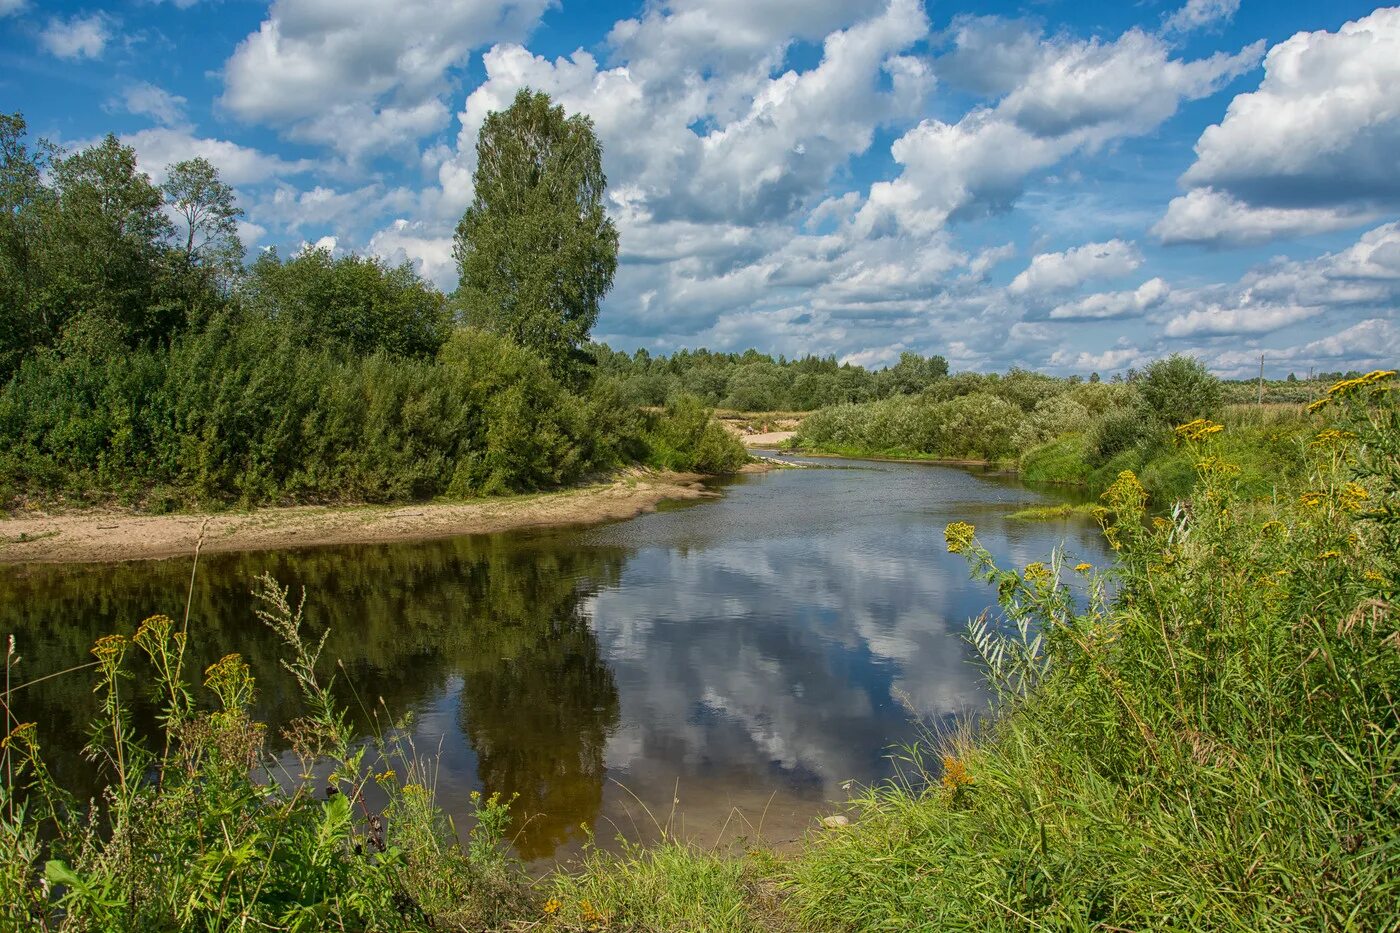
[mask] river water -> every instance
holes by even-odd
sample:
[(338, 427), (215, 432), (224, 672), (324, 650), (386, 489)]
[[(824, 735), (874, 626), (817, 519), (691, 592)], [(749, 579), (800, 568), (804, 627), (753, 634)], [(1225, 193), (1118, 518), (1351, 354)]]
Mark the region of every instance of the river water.
[[(412, 714), (411, 733), (419, 753), (435, 758), (438, 801), (465, 826), (471, 790), (517, 793), (513, 833), (519, 854), (530, 861), (570, 857), (585, 838), (649, 840), (661, 825), (706, 843), (744, 838), (783, 844), (846, 796), (848, 783), (869, 784), (894, 774), (893, 750), (926, 727), (944, 728), (987, 707), (978, 672), (959, 637), (967, 621), (994, 601), (990, 588), (969, 578), (963, 558), (946, 553), (942, 533), (948, 521), (969, 520), (999, 561), (1023, 567), (1063, 545), (1071, 561), (1106, 559), (1100, 535), (1082, 519), (1029, 523), (1006, 518), (1015, 509), (1062, 500), (1062, 493), (1028, 488), (1008, 477), (954, 467), (825, 460), (822, 468), (777, 471), (721, 483), (723, 498), (666, 507), (651, 515), (601, 527), (512, 533), (405, 544), (369, 545), (204, 557), (191, 600), (191, 652), (199, 669), (231, 650), (244, 654), (258, 682), (257, 715), (269, 722), (270, 750), (282, 751), (281, 725), (301, 712), (274, 638), (252, 614), (251, 581), (264, 571), (305, 593), (308, 621), (332, 629), (326, 649), (358, 728), (369, 730), (373, 709)], [(191, 567), (189, 561), (0, 568), (0, 633), (13, 632), (22, 661), (13, 678), (21, 682), (85, 662), (98, 635), (130, 632), (149, 614), (184, 615)], [(94, 791), (92, 767), (78, 756), (94, 706), (85, 672), (49, 679), (15, 694), (15, 713), (39, 724), (41, 740), (58, 779), (86, 795)], [(152, 728), (150, 705), (140, 703), (138, 726)]]

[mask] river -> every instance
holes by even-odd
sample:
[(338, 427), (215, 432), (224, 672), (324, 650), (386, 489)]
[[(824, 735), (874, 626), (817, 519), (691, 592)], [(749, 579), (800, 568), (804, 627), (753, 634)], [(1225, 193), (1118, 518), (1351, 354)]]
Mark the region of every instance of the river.
[[(1015, 509), (1062, 500), (1061, 493), (1027, 488), (1011, 477), (937, 465), (824, 460), (821, 468), (777, 471), (719, 483), (723, 498), (664, 507), (656, 513), (602, 527), (512, 533), (405, 544), (351, 546), (205, 557), (199, 566), (191, 604), (192, 653), (199, 670), (228, 651), (244, 653), (258, 681), (257, 714), (269, 722), (269, 750), (282, 752), (281, 725), (300, 712), (275, 639), (254, 617), (249, 589), (263, 571), (306, 593), (307, 620), (333, 630), (326, 648), (358, 728), (370, 729), (370, 709), (412, 714), (411, 734), (420, 753), (435, 758), (438, 800), (465, 827), (470, 791), (516, 793), (514, 839), (519, 855), (536, 863), (573, 855), (590, 832), (600, 840), (654, 838), (660, 825), (706, 843), (743, 838), (789, 842), (846, 796), (848, 785), (880, 781), (894, 774), (893, 751), (927, 726), (944, 727), (986, 708), (987, 698), (959, 634), (994, 597), (943, 544), (943, 527), (953, 520), (971, 521), (997, 560), (1023, 567), (1063, 544), (1072, 561), (1102, 562), (1106, 552), (1097, 530), (1081, 519), (1028, 523), (1006, 518)], [(22, 682), (84, 662), (93, 640), (109, 631), (130, 634), (148, 614), (184, 615), (191, 568), (189, 559), (107, 565), (35, 565), (0, 568), (0, 632), (13, 632), (22, 662), (13, 677)], [(35, 722), (57, 778), (85, 795), (93, 792), (92, 769), (78, 755), (94, 707), (89, 681), (82, 672), (46, 680), (15, 694), (15, 715)], [(151, 707), (139, 703), (138, 727), (152, 729)]]

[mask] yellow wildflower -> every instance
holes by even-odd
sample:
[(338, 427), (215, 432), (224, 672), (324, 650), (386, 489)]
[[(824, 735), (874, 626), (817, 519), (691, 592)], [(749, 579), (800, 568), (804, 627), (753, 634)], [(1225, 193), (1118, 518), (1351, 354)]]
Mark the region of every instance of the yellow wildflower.
[(1022, 576), (1027, 580), (1038, 584), (1047, 581), (1050, 577), (1050, 571), (1043, 562), (1034, 562), (1027, 565)]
[(109, 662), (117, 658), (124, 652), (127, 642), (123, 636), (116, 634), (109, 634), (98, 639), (91, 651), (100, 661)]
[(949, 553), (962, 553), (972, 542), (975, 532), (974, 525), (959, 521), (948, 524), (945, 529), (945, 539)]
[(559, 911), (562, 905), (560, 901), (556, 898), (552, 897), (543, 905), (544, 914), (552, 915)]
[(1350, 512), (1359, 511), (1362, 502), (1369, 498), (1366, 489), (1356, 482), (1346, 482), (1342, 488), (1339, 496), (1341, 509)]
[(1322, 492), (1305, 492), (1300, 496), (1299, 501), (1301, 505), (1307, 508), (1314, 508), (1321, 504), (1326, 498)]
[(1207, 419), (1197, 419), (1179, 426), (1174, 430), (1177, 436), (1187, 441), (1200, 442), (1211, 436), (1224, 430), (1223, 425)]
[(1330, 549), (1320, 553), (1317, 558), (1320, 560), (1327, 560), (1341, 557), (1341, 553), (1339, 551)]
[(6, 749), (11, 745), (12, 741), (22, 739), (31, 744), (33, 743), (33, 735), (37, 733), (37, 725), (33, 722), (25, 722), (17, 725), (11, 732), (11, 733), (0, 740), (0, 749)]
[(972, 784), (974, 780), (963, 761), (952, 755), (942, 755), (943, 772), (941, 779), (942, 787), (951, 792), (955, 792), (962, 787)]
[(1092, 570), (1092, 565), (1086, 562), (1081, 562), (1075, 566), (1074, 571), (1081, 573), (1086, 573)]

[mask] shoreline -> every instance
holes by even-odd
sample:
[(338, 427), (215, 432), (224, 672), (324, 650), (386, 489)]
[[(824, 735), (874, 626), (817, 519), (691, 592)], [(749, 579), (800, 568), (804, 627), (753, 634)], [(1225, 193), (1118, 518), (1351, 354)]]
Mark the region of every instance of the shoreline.
[[(39, 563), (103, 563), (188, 557), (196, 552), (216, 553), (355, 544), (401, 542), (523, 529), (597, 524), (628, 519), (655, 510), (661, 502), (715, 498), (722, 494), (706, 488), (703, 475), (628, 470), (607, 482), (549, 492), (455, 502), (400, 503), (395, 505), (351, 505), (264, 507), (246, 511), (153, 515), (117, 509), (86, 509), (70, 512), (20, 514), (0, 517), (0, 566)], [(769, 465), (750, 463), (740, 473), (765, 472)]]

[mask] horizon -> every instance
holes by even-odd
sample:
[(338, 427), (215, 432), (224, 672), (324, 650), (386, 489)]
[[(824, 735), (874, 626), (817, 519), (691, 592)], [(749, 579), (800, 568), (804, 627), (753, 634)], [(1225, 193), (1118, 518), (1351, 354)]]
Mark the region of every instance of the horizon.
[(203, 154), (238, 191), (248, 252), (319, 245), (411, 264), (444, 291), (456, 286), (450, 235), (470, 199), (476, 129), (525, 85), (547, 92), (568, 111), (591, 115), (604, 148), (609, 210), (621, 233), (619, 272), (592, 338), (617, 349), (668, 356), (681, 349), (828, 357), (878, 370), (908, 351), (945, 356), (952, 370), (1115, 375), (1176, 352), (1198, 356), (1223, 378), (1269, 377), (1391, 368), (1400, 354), (1395, 308), (1400, 295), (1400, 8), (1203, 0), (1125, 5), (998, 3), (984, 16), (914, 1), (742, 4), (727, 0), (590, 6), (541, 0), (421, 1), (324, 9), (314, 0), (230, 4), (196, 0), (128, 5), (0, 0), (0, 89), (30, 123), (30, 135), (75, 148), (113, 131), (156, 179), (166, 163)]

